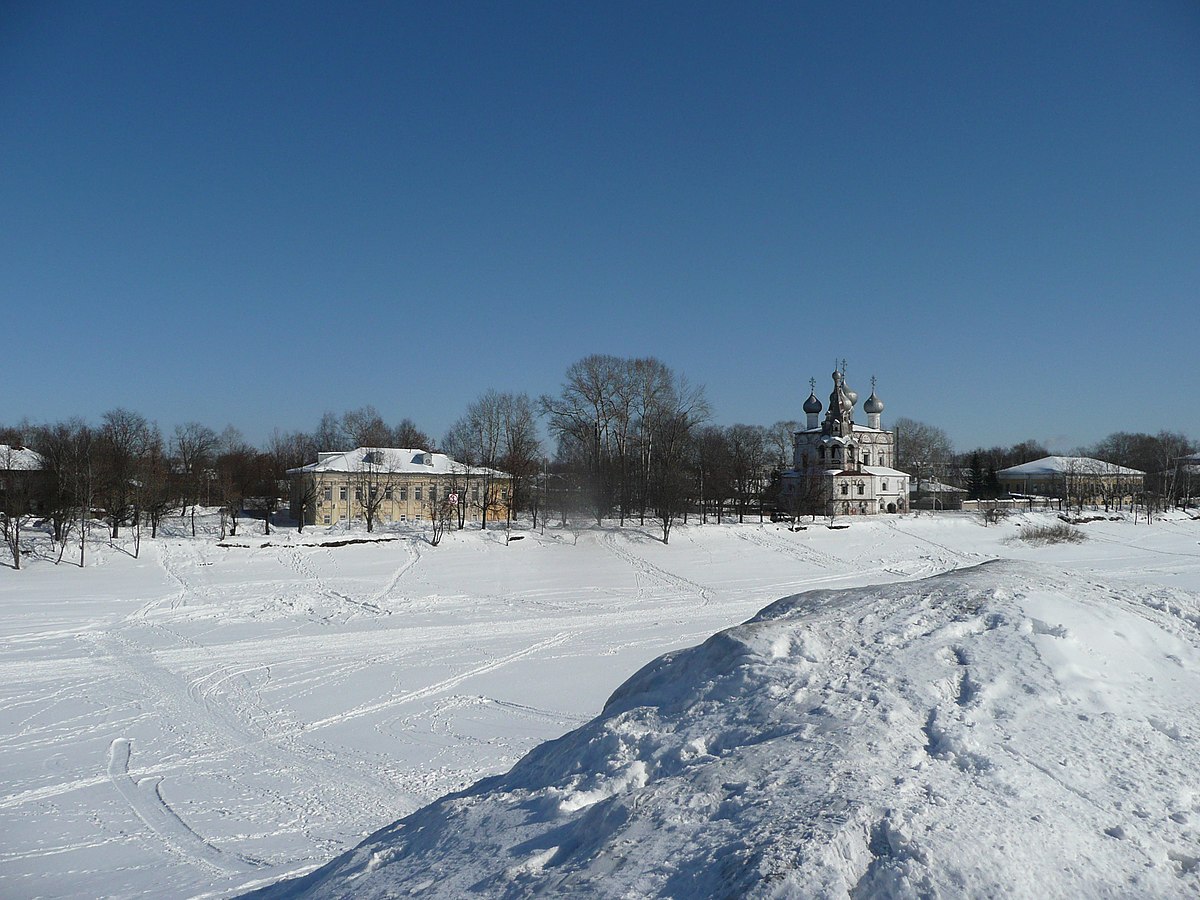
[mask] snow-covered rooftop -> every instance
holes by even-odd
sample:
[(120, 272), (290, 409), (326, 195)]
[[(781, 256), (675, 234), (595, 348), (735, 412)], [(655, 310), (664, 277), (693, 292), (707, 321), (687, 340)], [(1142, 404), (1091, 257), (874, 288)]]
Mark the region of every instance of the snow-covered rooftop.
[(911, 490), (916, 491), (932, 493), (967, 493), (966, 489), (944, 483), (935, 479), (922, 479), (918, 485), (914, 483)]
[(1093, 475), (1108, 476), (1119, 475), (1142, 476), (1145, 472), (1088, 457), (1048, 456), (1043, 458), (997, 471), (997, 476), (1001, 478), (1030, 478), (1066, 475)]
[(382, 472), (401, 474), (459, 474), (505, 476), (506, 473), (484, 467), (468, 466), (444, 454), (418, 449), (360, 447), (350, 451), (319, 454), (318, 461), (304, 466), (288, 470), (288, 474), (333, 472), (340, 473), (355, 473), (372, 466)]
[(44, 468), (44, 463), (41, 455), (29, 448), (11, 446), (6, 444), (0, 444), (0, 470), (17, 471), (36, 471)]
[(883, 466), (873, 466), (864, 465), (860, 468), (864, 472), (875, 476), (908, 478), (908, 474), (894, 468)]
[[(879, 429), (854, 423), (852, 427), (854, 432), (871, 433), (877, 434), (884, 433), (888, 433), (886, 429)], [(795, 434), (817, 434), (822, 432), (822, 425), (814, 428), (799, 429)]]

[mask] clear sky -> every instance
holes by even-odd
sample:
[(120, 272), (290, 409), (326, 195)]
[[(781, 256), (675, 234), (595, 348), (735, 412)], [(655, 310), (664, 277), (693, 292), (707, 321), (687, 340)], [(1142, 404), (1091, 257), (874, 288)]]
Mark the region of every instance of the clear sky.
[(876, 374), (887, 421), (904, 415), (944, 427), (959, 449), (1035, 438), (1063, 450), (1119, 430), (1179, 430), (1200, 439), (1200, 5), (1190, 0), (959, 3), (520, 3), (8, 2), (0, 15), (0, 423), (98, 416), (116, 405), (138, 410), (168, 430), (181, 421), (236, 425), (255, 443), (277, 428), (312, 429), (322, 412), (374, 404), (391, 423), (408, 416), (437, 438), (484, 389), (554, 393), (568, 365), (586, 354), (653, 355), (706, 386), (718, 424), (799, 418), (811, 375), (827, 397), (834, 360), (848, 360), (848, 382), (865, 397)]

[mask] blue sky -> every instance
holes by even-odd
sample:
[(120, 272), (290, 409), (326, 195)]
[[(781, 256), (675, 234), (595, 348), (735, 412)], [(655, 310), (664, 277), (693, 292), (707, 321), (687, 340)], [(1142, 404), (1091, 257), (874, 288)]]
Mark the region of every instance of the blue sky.
[(865, 397), (874, 374), (887, 411), (942, 426), (960, 449), (1035, 438), (1063, 450), (1119, 430), (1179, 430), (1200, 439), (1196, 400), (1200, 393), (1200, 4), (1148, 2), (911, 3), (9, 3), (0, 8), (0, 303), (0, 422), (98, 416), (116, 405), (138, 410), (168, 430), (177, 422), (232, 423), (257, 443), (273, 429), (312, 429), (322, 412), (374, 404), (390, 422), (408, 416), (437, 437), (485, 389), (554, 393), (568, 364), (587, 354), (654, 355), (706, 387), (718, 424), (799, 418), (811, 375), (826, 395), (834, 360), (848, 360), (848, 382)]

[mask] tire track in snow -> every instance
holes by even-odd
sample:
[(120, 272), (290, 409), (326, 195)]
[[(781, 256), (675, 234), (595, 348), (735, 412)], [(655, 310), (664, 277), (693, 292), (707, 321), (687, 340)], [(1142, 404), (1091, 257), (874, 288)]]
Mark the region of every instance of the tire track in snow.
[(487, 662), (439, 682), (388, 699), (361, 705), (350, 710), (308, 723), (304, 727), (305, 732), (357, 718), (390, 708), (423, 699), (453, 688), (470, 678), (489, 672), (554, 646), (562, 644), (577, 636), (577, 632), (563, 632), (516, 652)]
[(127, 738), (119, 738), (112, 741), (109, 751), (108, 766), (108, 777), (139, 819), (165, 843), (170, 850), (185, 857), (191, 862), (202, 864), (223, 873), (235, 873), (263, 865), (260, 861), (226, 853), (205, 840), (185, 823), (164, 799), (161, 793), (161, 777), (151, 776), (136, 780), (128, 773), (132, 742)]

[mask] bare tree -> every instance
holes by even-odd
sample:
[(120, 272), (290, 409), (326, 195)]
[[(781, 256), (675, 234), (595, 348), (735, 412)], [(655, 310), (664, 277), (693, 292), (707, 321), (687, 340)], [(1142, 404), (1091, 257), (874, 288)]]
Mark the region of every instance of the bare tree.
[(173, 507), (175, 502), (175, 492), (172, 476), (172, 460), (164, 451), (162, 444), (158, 442), (145, 459), (140, 480), (139, 503), (151, 528), (151, 539), (157, 538), (157, 531), (161, 521)]
[(230, 426), (223, 432), (219, 441), (220, 452), (215, 461), (215, 481), (221, 504), (221, 535), (223, 539), (227, 518), (230, 524), (230, 534), (236, 535), (239, 517), (245, 505), (246, 498), (254, 496), (257, 477), (257, 453), (244, 440), (238, 431)]
[(392, 431), (392, 446), (397, 448), (412, 449), (423, 449), (431, 452), (435, 449), (432, 439), (424, 432), (418, 428), (411, 418), (404, 418)]
[(533, 402), (527, 394), (501, 394), (502, 435), (502, 455), (499, 466), (511, 476), (511, 495), (506, 507), (510, 514), (529, 506), (528, 487), (535, 482), (540, 463), (541, 446), (537, 433), (537, 425)]
[(465, 526), (467, 512), (471, 503), (471, 492), (478, 496), (479, 487), (474, 478), (475, 469), (478, 463), (477, 450), (473, 432), (466, 415), (454, 422), (443, 438), (443, 445), (448, 456), (455, 461), (449, 474), (449, 490), (458, 495), (457, 512), (457, 528), (461, 531)]
[(341, 424), (335, 413), (327, 411), (322, 415), (317, 427), (311, 435), (311, 439), (317, 451), (337, 451), (343, 449), (349, 449), (344, 446), (344, 442)]
[(44, 514), (51, 520), (53, 539), (60, 546), (60, 558), (76, 517), (76, 499), (74, 493), (74, 474), (72, 468), (72, 445), (77, 430), (85, 427), (80, 419), (43, 426), (35, 430), (33, 439), (34, 447), (42, 458), (46, 476), (46, 484), (43, 492)]
[(0, 534), (11, 556), (13, 569), (20, 570), (22, 556), (21, 537), (24, 518), (30, 511), (31, 500), (30, 479), (31, 453), (22, 447), (9, 444), (0, 444)]
[(301, 467), (316, 459), (318, 452), (311, 436), (300, 431), (284, 433), (275, 428), (268, 439), (265, 454), (269, 461), (270, 477), (280, 485), (288, 485), (291, 502), (295, 510), (298, 530), (302, 533), (308, 514), (315, 513), (320, 491), (316, 479), (309, 477), (301, 477), (289, 480), (288, 471)]
[(480, 499), (475, 501), (474, 489), (471, 496), (480, 511), (482, 529), (486, 529), (488, 514), (496, 500), (494, 489), (495, 475), (500, 463), (504, 437), (504, 402), (502, 396), (492, 389), (470, 404), (464, 416), (453, 424), (447, 436), (447, 445), (462, 454), (463, 461), (471, 461), (479, 466), (476, 486), (480, 488)]
[(639, 514), (639, 523), (644, 525), (649, 501), (650, 489), (657, 450), (655, 443), (655, 432), (662, 410), (670, 404), (673, 388), (673, 376), (670, 369), (657, 358), (648, 357), (633, 360), (628, 363), (627, 388), (632, 400), (629, 415), (632, 420), (632, 438), (621, 453), (630, 456), (635, 475), (633, 487)]
[(196, 534), (195, 521), (196, 507), (200, 501), (203, 489), (212, 478), (214, 457), (219, 441), (213, 429), (195, 422), (176, 426), (171, 442), (176, 459), (178, 473), (182, 483), (182, 494), (181, 515), (186, 515), (190, 504), (192, 537)]
[(761, 497), (765, 483), (765, 470), (769, 457), (766, 430), (758, 426), (736, 424), (726, 429), (730, 457), (732, 484), (737, 505), (739, 523), (743, 522), (746, 510), (756, 498), (761, 511)]
[(348, 411), (343, 414), (341, 422), (342, 433), (345, 441), (352, 447), (387, 447), (392, 441), (393, 435), (374, 406), (367, 405), (358, 409)]
[(364, 451), (352, 476), (354, 497), (365, 518), (368, 532), (373, 532), (374, 524), (383, 505), (390, 498), (391, 492), (397, 483), (396, 472), (396, 461), (384, 449), (375, 448)]
[(112, 538), (118, 537), (120, 525), (130, 519), (135, 513), (136, 490), (144, 462), (155, 446), (162, 445), (158, 429), (138, 413), (118, 408), (104, 413), (99, 435), (100, 476), (99, 480), (100, 496), (110, 525)]
[(664, 544), (668, 544), (670, 532), (676, 519), (680, 515), (689, 496), (690, 487), (687, 475), (687, 462), (694, 445), (693, 438), (699, 426), (708, 416), (708, 407), (703, 388), (689, 384), (683, 376), (675, 376), (669, 396), (664, 398), (652, 417), (653, 423), (652, 435), (658, 449), (654, 456), (653, 504), (662, 531)]
[(896, 468), (913, 475), (917, 489), (915, 502), (920, 502), (921, 493), (920, 488), (922, 477), (945, 480), (946, 468), (952, 458), (953, 450), (950, 440), (943, 430), (935, 426), (901, 417), (893, 422), (895, 440)]
[(793, 420), (784, 420), (776, 422), (768, 428), (766, 437), (768, 449), (772, 455), (772, 465), (780, 472), (791, 468), (793, 463), (794, 449), (794, 437), (797, 431), (801, 430), (799, 423)]
[(706, 523), (711, 509), (715, 514), (719, 525), (725, 501), (734, 495), (732, 476), (731, 452), (725, 430), (717, 426), (709, 426), (700, 430), (695, 439), (694, 461), (702, 523)]
[(597, 525), (612, 506), (612, 475), (617, 427), (613, 394), (627, 363), (613, 356), (598, 354), (586, 357), (569, 367), (559, 396), (542, 395), (539, 402), (552, 434), (557, 438), (563, 458), (572, 462), (579, 471)]
[(454, 518), (456, 505), (452, 500), (453, 492), (446, 492), (444, 496), (439, 497), (437, 493), (436, 484), (430, 488), (425, 504), (431, 525), (430, 538), (430, 544), (434, 547), (438, 546), (448, 526)]

